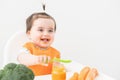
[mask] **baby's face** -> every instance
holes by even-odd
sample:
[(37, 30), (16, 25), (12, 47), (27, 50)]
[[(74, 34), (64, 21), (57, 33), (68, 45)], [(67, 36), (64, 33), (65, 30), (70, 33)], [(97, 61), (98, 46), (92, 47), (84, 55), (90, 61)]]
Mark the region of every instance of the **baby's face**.
[(52, 43), (54, 39), (55, 29), (55, 25), (53, 20), (51, 19), (39, 18), (37, 19), (33, 22), (33, 24), (31, 30), (29, 31), (28, 32), (29, 37), (32, 41), (33, 42), (38, 46), (41, 48), (45, 48), (49, 47)]

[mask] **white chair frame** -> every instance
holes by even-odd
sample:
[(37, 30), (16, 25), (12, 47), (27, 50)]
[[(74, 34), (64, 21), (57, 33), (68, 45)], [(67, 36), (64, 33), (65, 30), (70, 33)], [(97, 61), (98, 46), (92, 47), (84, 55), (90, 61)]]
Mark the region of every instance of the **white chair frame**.
[(23, 31), (19, 31), (17, 32), (13, 35), (10, 37), (10, 40), (9, 38), (5, 46), (4, 51), (3, 53), (5, 54), (3, 54), (4, 56), (3, 60), (4, 58), (3, 62), (3, 66), (4, 65), (8, 63), (15, 62), (13, 63), (18, 63), (17, 59), (18, 53), (19, 55), (20, 50), (25, 42), (29, 41), (29, 40), (25, 32)]

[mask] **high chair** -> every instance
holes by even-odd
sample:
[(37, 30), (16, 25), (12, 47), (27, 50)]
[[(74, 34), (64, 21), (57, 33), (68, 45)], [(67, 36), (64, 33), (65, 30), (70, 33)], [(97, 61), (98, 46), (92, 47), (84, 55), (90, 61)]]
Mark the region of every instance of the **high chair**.
[[(29, 41), (29, 40), (25, 32), (24, 31), (21, 31), (17, 32), (13, 35), (8, 40), (5, 46), (4, 51), (4, 56), (3, 65), (5, 65), (12, 62), (14, 63), (18, 63), (17, 58), (17, 57), (20, 52), (20, 50), (24, 44), (24, 43)], [(67, 64), (65, 66), (68, 70), (67, 74), (67, 78), (70, 78), (73, 73), (81, 70), (85, 65), (81, 65), (79, 62), (73, 61), (71, 62), (73, 63)], [(100, 72), (99, 71), (99, 76), (94, 80), (117, 80), (115, 79), (114, 79)], [(44, 76), (39, 76), (35, 77), (35, 79), (33, 80), (40, 80), (41, 79), (46, 80), (50, 80), (51, 79), (51, 75), (46, 75)]]
[(26, 33), (24, 31), (21, 31), (17, 32), (10, 37), (10, 40), (9, 38), (5, 46), (4, 50), (3, 54), (4, 52), (3, 56), (4, 55), (3, 61), (3, 65), (4, 65), (11, 62), (16, 63), (18, 63), (17, 58), (18, 53), (19, 55), (20, 49), (21, 49), (23, 44), (28, 41), (30, 40), (28, 39)]

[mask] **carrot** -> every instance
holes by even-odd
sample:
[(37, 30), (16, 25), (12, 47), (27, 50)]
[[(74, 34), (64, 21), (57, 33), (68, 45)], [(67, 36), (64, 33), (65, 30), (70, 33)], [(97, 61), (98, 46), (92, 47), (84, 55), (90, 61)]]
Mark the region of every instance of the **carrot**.
[(86, 67), (83, 68), (80, 72), (79, 77), (78, 75), (78, 80), (85, 80), (87, 75), (90, 70), (90, 68), (86, 66)]
[(88, 75), (87, 75), (85, 80), (94, 80), (98, 74), (97, 69), (93, 68), (89, 71)]
[(93, 68), (91, 70), (89, 66), (88, 68), (87, 66), (83, 68), (80, 72), (80, 74), (76, 72), (75, 72), (69, 80), (94, 80), (98, 74), (98, 73), (97, 69)]
[(79, 75), (76, 71), (71, 78), (68, 80), (78, 80), (78, 75)]

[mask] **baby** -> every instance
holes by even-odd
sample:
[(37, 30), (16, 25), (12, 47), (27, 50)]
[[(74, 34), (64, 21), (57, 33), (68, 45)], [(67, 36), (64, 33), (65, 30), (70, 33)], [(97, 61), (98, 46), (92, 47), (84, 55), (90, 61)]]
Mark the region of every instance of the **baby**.
[(19, 56), (18, 54), (18, 61), (22, 64), (26, 65), (27, 66), (34, 72), (35, 76), (43, 75), (48, 74), (50, 74), (52, 70), (52, 62), (50, 62), (54, 57), (59, 58), (60, 58), (60, 52), (54, 48), (50, 46), (52, 45), (50, 44), (52, 44), (54, 40), (54, 36), (56, 31), (56, 22), (53, 17), (48, 14), (44, 12), (40, 12), (42, 13), (35, 13), (29, 16), (26, 21), (26, 33), (28, 37), (30, 40), (30, 42), (25, 43), (22, 50), (21, 51)]

